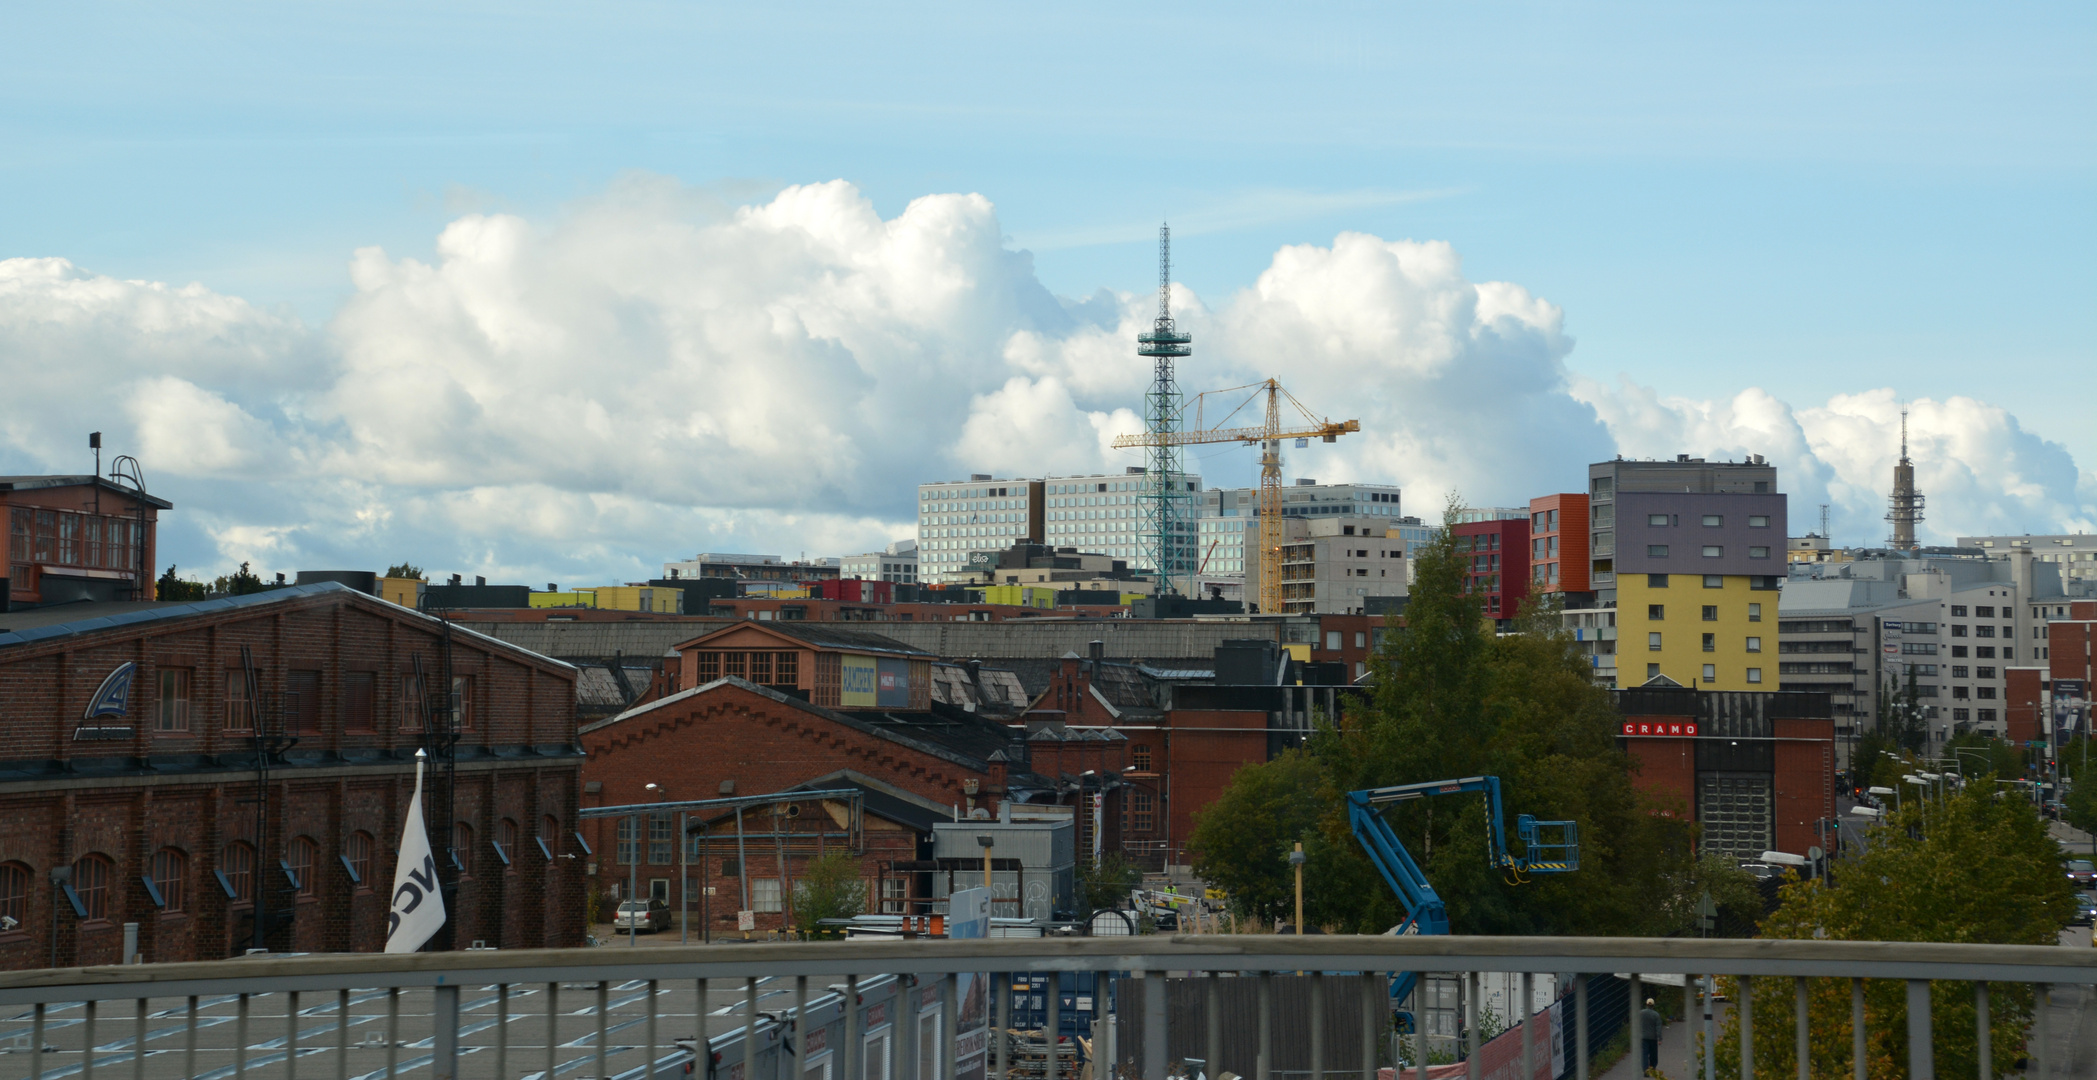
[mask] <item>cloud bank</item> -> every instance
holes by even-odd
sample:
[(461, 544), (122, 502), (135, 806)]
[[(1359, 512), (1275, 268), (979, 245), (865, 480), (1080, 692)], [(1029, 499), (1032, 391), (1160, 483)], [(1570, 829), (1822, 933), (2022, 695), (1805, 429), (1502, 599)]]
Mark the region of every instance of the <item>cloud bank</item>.
[[(85, 471), (84, 431), (142, 458), (154, 488), (177, 502), (165, 543), (175, 561), (209, 574), (249, 560), (260, 570), (375, 568), (406, 558), (434, 570), (533, 582), (633, 580), (696, 550), (850, 554), (911, 533), (916, 483), (977, 473), (1074, 474), (1140, 463), (1110, 441), (1133, 429), (1151, 365), (1132, 346), (1156, 311), (1150, 294), (1054, 297), (1037, 281), (1028, 254), (1007, 247), (993, 206), (979, 195), (927, 195), (887, 220), (844, 181), (791, 187), (764, 203), (731, 207), (662, 178), (634, 177), (548, 221), (469, 213), (444, 228), (428, 261), (362, 248), (348, 264), (354, 294), (322, 328), (201, 287), (110, 279), (53, 257), (0, 260), (0, 365), (16, 407), (0, 415), (0, 472)], [(1189, 392), (1276, 376), (1315, 412), (1362, 420), (1361, 434), (1289, 454), (1291, 475), (1402, 484), (1410, 512), (1432, 516), (1450, 491), (1483, 506), (1583, 485), (1585, 463), (1613, 456), (1767, 456), (1777, 464), (1800, 531), (1829, 503), (1839, 540), (1875, 541), (1899, 434), (1893, 388), (1792, 405), (1751, 387), (1727, 401), (1690, 401), (1626, 382), (1611, 386), (1572, 375), (1562, 311), (1512, 282), (1471, 282), (1450, 245), (1343, 233), (1330, 244), (1285, 246), (1247, 290), (1214, 299), (1174, 289), (1173, 310), (1197, 344), (1179, 377)], [(2097, 485), (2065, 452), (1982, 400), (1913, 401), (1909, 431), (1932, 534), (2097, 528)], [(1210, 485), (1249, 483), (1255, 464), (1246, 449), (1198, 456)]]

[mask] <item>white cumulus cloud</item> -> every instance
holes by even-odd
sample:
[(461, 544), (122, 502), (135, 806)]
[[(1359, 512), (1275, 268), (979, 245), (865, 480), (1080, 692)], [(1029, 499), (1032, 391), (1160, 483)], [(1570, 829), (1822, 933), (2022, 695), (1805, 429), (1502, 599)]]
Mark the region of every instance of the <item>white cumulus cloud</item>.
[[(737, 206), (657, 177), (633, 176), (549, 219), (467, 213), (446, 225), (427, 259), (362, 248), (349, 258), (350, 299), (319, 329), (201, 286), (113, 280), (51, 257), (0, 260), (0, 372), (19, 407), (0, 412), (0, 471), (79, 470), (84, 431), (103, 428), (177, 504), (167, 543), (176, 560), (207, 573), (250, 559), (258, 571), (418, 565), (529, 583), (634, 580), (699, 549), (849, 554), (914, 532), (915, 484), (977, 472), (1034, 476), (1120, 469), (1144, 459), (1110, 443), (1135, 429), (1152, 367), (1132, 341), (1156, 316), (1150, 292), (1051, 296), (981, 195), (925, 195), (887, 219), (845, 181), (793, 186), (762, 202)], [(1780, 465), (1797, 524), (1830, 502), (1845, 540), (1875, 537), (1898, 430), (1893, 390), (1795, 403), (1757, 387), (1714, 402), (1574, 378), (1564, 363), (1574, 347), (1558, 307), (1515, 283), (1471, 281), (1451, 245), (1342, 233), (1329, 244), (1284, 246), (1247, 289), (1216, 298), (1173, 288), (1172, 310), (1196, 343), (1179, 376), (1187, 394), (1276, 377), (1317, 415), (1361, 420), (1361, 433), (1287, 452), (1290, 475), (1401, 484), (1409, 512), (1431, 517), (1448, 491), (1491, 505), (1582, 486), (1585, 463), (1615, 455), (1767, 456)], [(2092, 527), (2096, 487), (2067, 454), (1984, 401), (1914, 401), (1910, 434), (1934, 534)], [(1189, 455), (1213, 485), (1251, 479), (1251, 449), (1204, 448)]]

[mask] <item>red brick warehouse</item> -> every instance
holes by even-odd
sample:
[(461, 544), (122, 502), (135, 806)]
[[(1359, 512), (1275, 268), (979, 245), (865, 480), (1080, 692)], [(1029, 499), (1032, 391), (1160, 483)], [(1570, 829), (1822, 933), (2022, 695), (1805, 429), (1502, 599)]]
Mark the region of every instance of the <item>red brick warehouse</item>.
[[(0, 967), (119, 963), (125, 923), (136, 923), (143, 960), (174, 961), (236, 956), (251, 944), (258, 905), (268, 913), (264, 938), (272, 951), (374, 951), (382, 947), (396, 851), (414, 780), (414, 752), (425, 743), (422, 698), (442, 694), (446, 636), (441, 622), (331, 582), (190, 604), (80, 603), (0, 614), (0, 724), (10, 735), (0, 757), (0, 912), (14, 923), (0, 934)], [(460, 885), (452, 923), (457, 945), (564, 946), (582, 943), (582, 863), (574, 829), (579, 783), (573, 667), (457, 628), (449, 635), (452, 688), (460, 727), (452, 821), (435, 825), (439, 860), (453, 860)], [(255, 721), (276, 738), (259, 803)], [(251, 710), (241, 647), (251, 653), (258, 692)], [(90, 719), (90, 702), (106, 695), (111, 707)], [(443, 823), (442, 803), (432, 798), (426, 810)]]

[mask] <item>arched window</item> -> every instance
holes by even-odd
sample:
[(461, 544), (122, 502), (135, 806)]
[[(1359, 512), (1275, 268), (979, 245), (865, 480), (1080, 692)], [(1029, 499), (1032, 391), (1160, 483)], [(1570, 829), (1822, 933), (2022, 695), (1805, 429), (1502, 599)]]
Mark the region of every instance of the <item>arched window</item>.
[(19, 863), (0, 863), (0, 918), (13, 920), (12, 926), (5, 922), (0, 922), (0, 932), (21, 929), (26, 922), (29, 886), (31, 876), (29, 868)]
[(255, 865), (255, 850), (245, 842), (236, 842), (224, 846), (221, 857), (221, 870), (230, 899), (235, 903), (247, 903), (253, 900), (253, 877)]
[(372, 879), (372, 861), (373, 839), (371, 834), (361, 831), (351, 833), (347, 843), (345, 855), (352, 871), (358, 880), (356, 888), (368, 891), (374, 887)]
[(452, 856), (462, 876), (471, 876), (474, 867), (473, 850), (474, 829), (466, 822), (456, 822), (453, 831)]
[(504, 818), (499, 822), (498, 835), (506, 871), (514, 872), (518, 855), (517, 845), (519, 833), (518, 825), (513, 819)]
[(111, 860), (99, 854), (87, 854), (77, 861), (74, 867), (73, 886), (85, 911), (87, 921), (110, 919), (110, 882), (113, 875)]
[(315, 879), (318, 860), (318, 844), (307, 836), (297, 836), (291, 844), (289, 861), (293, 875), (296, 880), (296, 894), (301, 897), (309, 897), (315, 895), (316, 884)]
[(174, 913), (186, 910), (187, 857), (183, 852), (174, 848), (163, 848), (154, 855), (152, 878), (162, 901), (161, 912)]

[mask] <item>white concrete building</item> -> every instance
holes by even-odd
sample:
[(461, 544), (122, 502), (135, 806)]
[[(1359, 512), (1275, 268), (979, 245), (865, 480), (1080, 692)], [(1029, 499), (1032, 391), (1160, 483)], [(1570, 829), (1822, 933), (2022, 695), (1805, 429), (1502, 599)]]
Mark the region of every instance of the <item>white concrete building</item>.
[[(1210, 489), (1200, 495), (1196, 561), (1204, 596), (1212, 585), (1222, 585), (1226, 598), (1236, 598), (1248, 571), (1246, 561), (1258, 545), (1248, 546), (1245, 522), (1257, 518), (1258, 487)], [(1390, 485), (1360, 484), (1318, 484), (1315, 479), (1301, 478), (1284, 490), (1283, 517), (1317, 520), (1340, 516), (1374, 517), (1395, 524), (1400, 518), (1400, 488)]]
[(840, 560), (840, 576), (845, 579), (875, 580), (899, 583), (915, 583), (918, 579), (918, 563), (917, 540), (900, 540), (886, 546), (882, 551), (846, 556)]
[(1956, 538), (1958, 548), (1978, 548), (1991, 557), (1999, 557), (2017, 551), (2028, 551), (2035, 562), (2050, 563), (2059, 566), (2063, 585), (2072, 593), (2080, 589), (2092, 590), (2079, 595), (2097, 594), (2097, 534), (2064, 535), (1978, 536)]
[[(1408, 596), (1409, 588), (1404, 547), (1390, 520), (1362, 517), (1286, 518), (1281, 567), (1283, 609), (1286, 614), (1364, 614), (1370, 598)], [(1254, 558), (1245, 580), (1245, 597), (1256, 602), (1261, 574)], [(1257, 550), (1257, 521), (1245, 522), (1247, 549)]]
[(967, 572), (970, 553), (1002, 550), (1020, 541), (1042, 542), (1043, 482), (1039, 480), (997, 478), (987, 474), (975, 474), (966, 480), (919, 484), (918, 538), (916, 543), (918, 580), (929, 584), (962, 580)]

